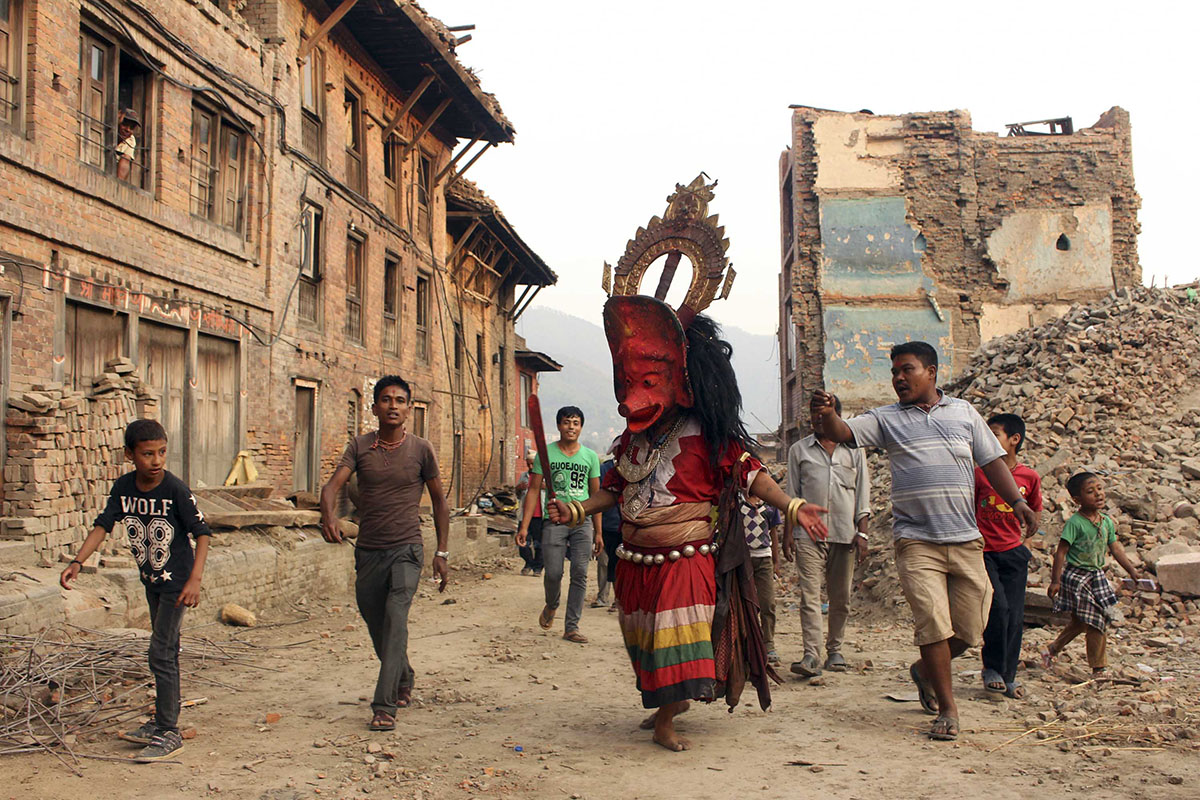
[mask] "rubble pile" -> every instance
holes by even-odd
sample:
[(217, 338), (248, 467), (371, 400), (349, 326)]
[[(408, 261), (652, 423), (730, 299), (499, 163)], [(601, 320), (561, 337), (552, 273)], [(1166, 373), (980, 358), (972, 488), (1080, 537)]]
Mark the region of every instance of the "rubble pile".
[[(1112, 676), (1096, 683), (1102, 692), (1074, 690), (1092, 682), (1081, 641), (1063, 653), (1051, 671), (1041, 671), (1036, 652), (1058, 632), (1046, 627), (1027, 630), (1025, 641), (1028, 701), (1011, 709), (1029, 735), (1016, 744), (1053, 743), (1061, 749), (1100, 750), (1111, 747), (1198, 746), (1200, 716), (1181, 699), (1196, 694), (1200, 683), (1193, 646), (1200, 631), (1200, 473), (1200, 306), (1180, 290), (1136, 288), (1122, 289), (1089, 306), (1075, 306), (1065, 316), (984, 344), (947, 393), (970, 401), (984, 417), (1003, 412), (1018, 413), (1027, 423), (1027, 440), (1019, 458), (1042, 475), (1044, 503), (1040, 533), (1026, 542), (1032, 552), (1025, 621), (1051, 622), (1046, 589), (1061, 527), (1075, 510), (1064, 485), (1072, 474), (1085, 469), (1104, 477), (1108, 506), (1127, 554), (1162, 585), (1153, 589), (1129, 585), (1121, 568), (1110, 560), (1109, 577), (1119, 584), (1117, 615), (1108, 639)], [(886, 455), (872, 455), (872, 556), (862, 573), (866, 614), (879, 613), (880, 606), (906, 608), (895, 574), (891, 546), (890, 479)]]
[[(60, 383), (46, 383), (9, 398), (5, 422), (7, 454), (4, 469), (3, 512), (0, 516), (0, 536), (7, 539), (29, 539), (43, 562), (52, 562), (61, 554), (72, 551), (83, 540), (93, 519), (103, 506), (111, 483), (128, 469), (124, 462), (123, 431), (136, 418), (158, 418), (158, 401), (155, 389), (141, 379), (132, 360), (118, 357), (106, 363), (89, 393), (69, 390)], [(118, 552), (123, 545), (114, 537), (105, 543), (104, 553)]]
[[(1200, 307), (1179, 290), (1125, 288), (1090, 306), (1075, 306), (1063, 317), (984, 344), (947, 393), (971, 401), (984, 417), (1003, 412), (1020, 414), (1027, 423), (1027, 440), (1019, 456), (1042, 475), (1044, 504), (1041, 535), (1031, 538), (1030, 589), (1047, 587), (1052, 556), (1063, 523), (1075, 511), (1065, 487), (1069, 475), (1084, 469), (1104, 476), (1109, 508), (1126, 551), (1152, 573), (1162, 564), (1174, 564), (1161, 593), (1122, 585), (1120, 592), (1129, 621), (1142, 627), (1172, 627), (1192, 619), (1200, 621), (1200, 603), (1187, 582), (1200, 568)], [(872, 468), (876, 542), (888, 540), (890, 478), (885, 457), (873, 457)], [(898, 598), (888, 548), (870, 564), (863, 584), (876, 599)], [(1115, 565), (1113, 577), (1125, 577)]]

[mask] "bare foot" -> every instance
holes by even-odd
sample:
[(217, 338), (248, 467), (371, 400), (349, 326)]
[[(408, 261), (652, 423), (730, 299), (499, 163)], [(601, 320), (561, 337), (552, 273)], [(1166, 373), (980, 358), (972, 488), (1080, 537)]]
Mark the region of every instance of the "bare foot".
[(681, 736), (671, 727), (665, 732), (660, 734), (656, 729), (653, 739), (655, 743), (673, 752), (681, 752), (690, 749), (691, 745), (689, 740)]
[(688, 701), (682, 701), (661, 707), (656, 714), (653, 738), (654, 742), (665, 748), (674, 752), (684, 751), (690, 748), (690, 742), (675, 731), (673, 723), (674, 718), (688, 706)]
[[(640, 723), (639, 728), (643, 730), (652, 730), (655, 728), (658, 714), (658, 711), (651, 714)], [(679, 710), (675, 712), (675, 716), (684, 713), (690, 709), (690, 701), (683, 701), (682, 706)]]

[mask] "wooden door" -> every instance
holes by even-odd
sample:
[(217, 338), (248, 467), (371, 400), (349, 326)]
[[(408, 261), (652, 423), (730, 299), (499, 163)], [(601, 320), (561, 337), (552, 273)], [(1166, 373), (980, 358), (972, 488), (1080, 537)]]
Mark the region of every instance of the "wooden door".
[(315, 403), (315, 389), (309, 387), (297, 386), (295, 396), (295, 425), (293, 455), (293, 488), (297, 491), (315, 492), (314, 445), (316, 440), (315, 429), (316, 412)]
[(184, 452), (183, 417), (186, 376), (187, 333), (184, 329), (143, 320), (139, 324), (139, 359), (145, 380), (157, 391), (159, 400), (159, 419), (167, 432), (169, 444), (166, 469), (184, 478)]
[(86, 305), (68, 302), (66, 309), (66, 335), (67, 357), (65, 383), (75, 389), (87, 393), (92, 391), (94, 379), (103, 373), (105, 363), (125, 353), (126, 319), (125, 315)]
[(237, 452), (239, 439), (237, 419), (238, 369), (238, 347), (236, 342), (200, 333), (197, 351), (196, 390), (196, 424), (192, 433), (192, 469), (190, 480), (194, 483), (202, 482), (208, 486), (222, 485), (230, 470)]

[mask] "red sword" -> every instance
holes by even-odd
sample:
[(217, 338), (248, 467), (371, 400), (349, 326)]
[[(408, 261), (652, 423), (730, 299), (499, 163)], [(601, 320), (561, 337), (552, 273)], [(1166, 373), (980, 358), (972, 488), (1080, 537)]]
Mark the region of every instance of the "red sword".
[(531, 394), (527, 401), (527, 407), (536, 447), (538, 459), (543, 475), (543, 483), (549, 499), (555, 499), (555, 493), (551, 473), (546, 441), (539, 400), (536, 394)]

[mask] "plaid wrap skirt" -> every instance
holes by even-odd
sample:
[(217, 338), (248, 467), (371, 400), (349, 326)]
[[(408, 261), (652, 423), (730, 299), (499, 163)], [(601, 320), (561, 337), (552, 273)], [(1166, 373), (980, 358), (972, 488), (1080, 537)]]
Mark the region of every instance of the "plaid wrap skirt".
[(1065, 569), (1062, 577), (1060, 590), (1055, 599), (1053, 608), (1054, 612), (1070, 612), (1087, 625), (1101, 631), (1105, 631), (1109, 620), (1107, 610), (1117, 603), (1117, 598), (1112, 586), (1102, 570), (1091, 570), (1069, 565)]

